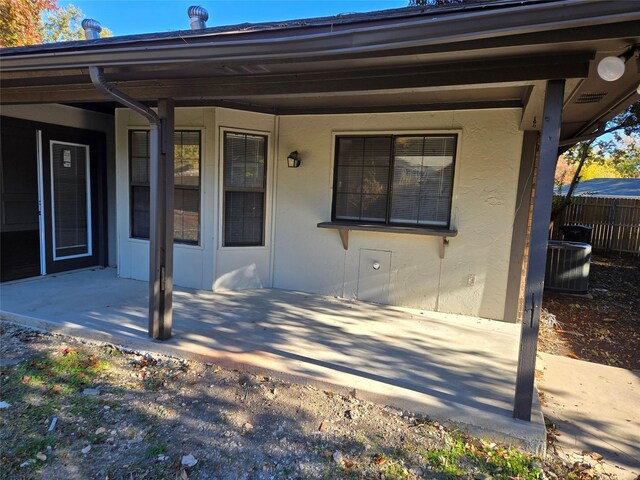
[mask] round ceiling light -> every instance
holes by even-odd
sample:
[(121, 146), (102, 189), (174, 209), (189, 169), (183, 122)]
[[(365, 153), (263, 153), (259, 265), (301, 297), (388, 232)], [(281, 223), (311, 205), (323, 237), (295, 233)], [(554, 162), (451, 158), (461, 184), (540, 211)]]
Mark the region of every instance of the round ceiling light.
[(616, 56), (609, 56), (604, 58), (598, 63), (597, 70), (598, 74), (603, 80), (608, 81), (615, 81), (621, 78), (625, 71), (625, 64), (624, 60)]

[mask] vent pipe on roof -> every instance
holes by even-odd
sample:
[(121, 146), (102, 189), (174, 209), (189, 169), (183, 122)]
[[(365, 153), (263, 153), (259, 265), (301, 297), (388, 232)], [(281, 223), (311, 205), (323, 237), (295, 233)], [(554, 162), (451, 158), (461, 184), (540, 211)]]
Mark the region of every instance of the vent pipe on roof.
[(190, 25), (192, 30), (197, 30), (206, 28), (206, 22), (209, 18), (208, 13), (206, 9), (200, 6), (190, 6), (188, 9), (188, 13), (190, 20)]
[(85, 34), (85, 39), (89, 40), (94, 39), (100, 39), (100, 33), (102, 30), (100, 23), (96, 20), (87, 18), (82, 21), (81, 25), (84, 30)]

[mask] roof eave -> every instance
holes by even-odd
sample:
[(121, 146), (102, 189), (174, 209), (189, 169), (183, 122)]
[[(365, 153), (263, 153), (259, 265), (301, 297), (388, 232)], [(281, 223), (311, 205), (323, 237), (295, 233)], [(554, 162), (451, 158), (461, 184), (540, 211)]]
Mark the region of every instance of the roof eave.
[(463, 11), (459, 13), (440, 17), (432, 15), (405, 19), (400, 22), (395, 18), (373, 26), (361, 25), (336, 32), (329, 29), (324, 32), (307, 34), (308, 30), (303, 27), (260, 33), (259, 39), (250, 33), (215, 35), (206, 41), (199, 37), (197, 42), (190, 39), (180, 39), (173, 44), (152, 45), (148, 42), (119, 45), (97, 44), (69, 51), (40, 51), (14, 54), (0, 51), (2, 62), (0, 69), (5, 72), (84, 67), (88, 65), (103, 66), (151, 64), (160, 64), (168, 62), (191, 62), (205, 59), (228, 62), (250, 62), (291, 61), (319, 57), (370, 54), (383, 55), (385, 51), (422, 46), (510, 36), (534, 32), (573, 28), (619, 22), (640, 21), (640, 11), (629, 2), (619, 1), (602, 2), (598, 1), (566, 0), (561, 2), (528, 4), (517, 7), (517, 15), (513, 15), (516, 7), (496, 10)]

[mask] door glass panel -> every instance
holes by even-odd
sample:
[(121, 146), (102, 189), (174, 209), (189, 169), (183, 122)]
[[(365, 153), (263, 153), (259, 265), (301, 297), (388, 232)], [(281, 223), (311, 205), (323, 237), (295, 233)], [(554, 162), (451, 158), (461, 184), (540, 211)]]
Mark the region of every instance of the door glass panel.
[(90, 229), (91, 221), (90, 216), (89, 159), (88, 146), (51, 142), (52, 221), (54, 260), (85, 256), (91, 256)]

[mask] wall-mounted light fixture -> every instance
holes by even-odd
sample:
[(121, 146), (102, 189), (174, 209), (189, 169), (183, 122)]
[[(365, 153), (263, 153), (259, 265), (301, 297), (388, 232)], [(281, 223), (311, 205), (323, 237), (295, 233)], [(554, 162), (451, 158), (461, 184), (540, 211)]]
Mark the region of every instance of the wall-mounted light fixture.
[(292, 152), (288, 155), (287, 159), (287, 163), (289, 168), (297, 168), (300, 166), (301, 162), (300, 155), (297, 150)]
[(618, 80), (624, 75), (626, 62), (637, 52), (637, 46), (633, 46), (621, 55), (617, 56), (607, 56), (600, 60), (597, 67), (598, 74), (603, 80), (612, 82)]

